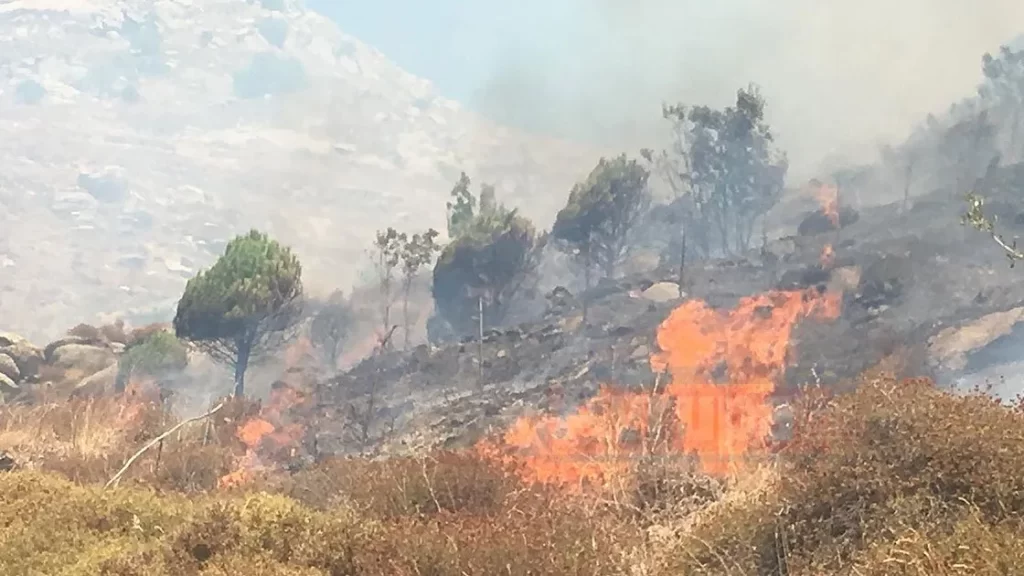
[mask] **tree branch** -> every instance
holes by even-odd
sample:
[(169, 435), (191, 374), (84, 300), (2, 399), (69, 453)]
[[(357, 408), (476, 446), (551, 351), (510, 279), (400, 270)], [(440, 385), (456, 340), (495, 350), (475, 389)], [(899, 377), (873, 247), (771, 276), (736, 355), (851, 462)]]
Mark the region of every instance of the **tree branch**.
[(155, 438), (148, 443), (127, 460), (120, 470), (105, 484), (104, 490), (117, 486), (121, 477), (134, 462), (147, 450), (153, 446), (159, 444), (166, 438), (184, 426), (189, 423), (207, 418), (217, 412), (224, 407), (225, 402), (222, 402), (213, 409), (199, 416), (184, 420)]

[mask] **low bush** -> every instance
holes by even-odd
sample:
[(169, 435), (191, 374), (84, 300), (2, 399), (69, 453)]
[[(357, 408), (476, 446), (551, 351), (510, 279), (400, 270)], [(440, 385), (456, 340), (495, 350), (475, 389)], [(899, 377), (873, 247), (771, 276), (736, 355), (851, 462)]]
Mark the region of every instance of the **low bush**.
[(804, 418), (780, 464), (778, 488), (756, 499), (720, 509), (679, 543), (666, 569), (689, 574), (1006, 574), (1021, 563), (1024, 541), (1010, 536), (1024, 527), (1024, 412), (978, 392), (959, 397), (937, 389), (928, 379), (901, 380), (878, 374), (867, 377), (854, 393), (836, 398), (826, 408)]
[(607, 492), (572, 492), (524, 483), (520, 471), (472, 452), (443, 451), (416, 458), (331, 458), (293, 473), (271, 466), (247, 483), (222, 490), (219, 479), (243, 465), (250, 448), (237, 438), (240, 425), (261, 414), (259, 403), (235, 398), (210, 422), (188, 426), (136, 462), (116, 489), (101, 488), (129, 454), (170, 424), (153, 405), (110, 398), (33, 408), (7, 406), (0, 414), (0, 450), (10, 450), (27, 469), (0, 474), (0, 574), (111, 575), (453, 575), (772, 575), (1009, 574), (1024, 564), (1024, 441), (1024, 412), (978, 393), (954, 397), (924, 380), (903, 380), (872, 373), (851, 393), (832, 398), (814, 396), (795, 407), (793, 437), (773, 463), (760, 464), (730, 478), (704, 477), (684, 458), (642, 460)]

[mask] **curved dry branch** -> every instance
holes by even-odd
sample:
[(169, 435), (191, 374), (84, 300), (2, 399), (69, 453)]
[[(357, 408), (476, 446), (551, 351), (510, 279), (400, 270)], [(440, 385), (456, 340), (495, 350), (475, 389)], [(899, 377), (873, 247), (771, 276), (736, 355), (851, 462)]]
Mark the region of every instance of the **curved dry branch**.
[(184, 420), (155, 438), (145, 445), (127, 460), (120, 470), (105, 484), (104, 489), (117, 486), (121, 477), (136, 460), (147, 450), (161, 442), (167, 437), (187, 424), (204, 419), (214, 414), (224, 407), (225, 402), (222, 402), (209, 411), (201, 415), (188, 419)]

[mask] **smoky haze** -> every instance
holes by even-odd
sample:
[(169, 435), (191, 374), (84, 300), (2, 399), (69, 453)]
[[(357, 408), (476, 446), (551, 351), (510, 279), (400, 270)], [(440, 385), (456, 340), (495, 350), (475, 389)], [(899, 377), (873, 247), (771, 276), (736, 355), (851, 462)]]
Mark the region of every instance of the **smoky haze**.
[(972, 95), (981, 77), (981, 56), (1013, 41), (1022, 30), (1024, 4), (1018, 0), (898, 0), (820, 1), (698, 0), (567, 0), (556, 9), (535, 9), (536, 26), (549, 34), (503, 33), (491, 77), (475, 92), (470, 104), (497, 120), (624, 150), (657, 144), (665, 127), (659, 111), (664, 101), (722, 106), (734, 99), (736, 89), (752, 81), (761, 85), (780, 144), (790, 153), (791, 177), (808, 177), (824, 162), (869, 160), (878, 143), (902, 138), (929, 113), (943, 113), (951, 103)]

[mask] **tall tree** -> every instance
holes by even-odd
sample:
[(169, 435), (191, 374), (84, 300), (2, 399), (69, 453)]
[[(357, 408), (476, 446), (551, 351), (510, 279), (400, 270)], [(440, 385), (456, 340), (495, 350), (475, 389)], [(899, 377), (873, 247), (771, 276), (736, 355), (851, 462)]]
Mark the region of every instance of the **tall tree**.
[(735, 104), (720, 110), (704, 106), (673, 105), (663, 108), (663, 116), (673, 124), (674, 142), (672, 149), (662, 154), (660, 163), (677, 195), (675, 207), (679, 212), (695, 248), (704, 256), (737, 254), (749, 249), (757, 219), (763, 216), (780, 198), (788, 165), (785, 155), (775, 147), (773, 134), (764, 119), (765, 101), (756, 85), (738, 91)]
[(589, 289), (591, 268), (595, 267), (606, 277), (612, 277), (627, 253), (631, 233), (649, 208), (651, 199), (647, 184), (649, 173), (647, 169), (624, 155), (608, 160), (603, 157), (584, 182), (576, 184), (571, 191), (567, 204), (557, 215), (552, 231), (552, 237), (567, 244), (582, 261), (587, 287)]
[[(405, 348), (409, 348), (410, 338), (410, 328), (409, 303), (412, 286), (415, 279), (421, 268), (432, 263), (441, 246), (435, 241), (440, 233), (432, 228), (425, 232), (413, 234), (401, 247), (402, 270), (404, 341)], [(483, 195), (480, 203), (483, 205)]]
[(214, 358), (234, 368), (234, 395), (244, 396), (244, 377), (251, 360), (280, 345), (301, 316), (301, 297), (303, 292), (300, 263), (290, 249), (256, 230), (251, 230), (248, 234), (237, 236), (228, 243), (224, 253), (211, 268), (199, 273), (189, 281), (179, 302), (173, 324), (177, 337), (191, 341)]
[[(492, 212), (477, 214), (465, 231), (443, 249), (433, 271), (432, 292), (438, 314), (459, 334), (473, 333), (480, 322), (487, 326), (500, 325), (519, 290), (537, 265), (537, 257), (544, 238), (538, 238), (532, 222), (499, 204)], [(479, 318), (480, 307), (483, 312), (483, 320)]]
[(451, 191), (452, 201), (447, 203), (447, 216), (448, 236), (453, 239), (463, 234), (472, 223), (477, 205), (477, 200), (470, 191), (471, 181), (465, 172), (461, 172), (460, 178)]
[(390, 227), (386, 230), (377, 232), (373, 255), (378, 284), (379, 296), (381, 300), (381, 317), (383, 332), (387, 333), (391, 328), (391, 307), (394, 301), (394, 296), (392, 291), (396, 269), (401, 262), (402, 248), (407, 240), (406, 234), (401, 233)]

